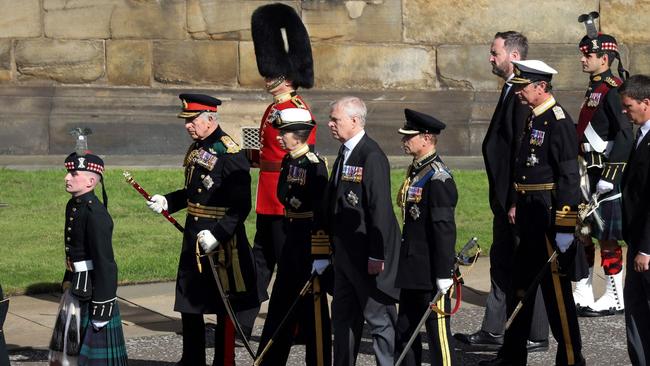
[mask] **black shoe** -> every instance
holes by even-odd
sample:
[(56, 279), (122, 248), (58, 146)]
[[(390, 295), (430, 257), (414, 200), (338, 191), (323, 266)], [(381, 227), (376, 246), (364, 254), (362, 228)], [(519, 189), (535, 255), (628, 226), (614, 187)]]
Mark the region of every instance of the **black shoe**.
[(549, 348), (549, 343), (548, 338), (544, 340), (538, 341), (528, 340), (526, 345), (528, 353), (535, 352), (543, 352), (548, 350)]
[(513, 363), (507, 360), (500, 357), (496, 358), (491, 360), (484, 360), (479, 362), (478, 365), (483, 366), (517, 366)]
[(597, 317), (617, 315), (624, 313), (624, 309), (617, 310), (613, 307), (605, 310), (597, 311), (592, 309), (592, 308), (588, 306), (586, 307), (577, 307), (576, 312), (579, 317)]
[(477, 332), (472, 334), (468, 334), (458, 333), (454, 334), (454, 338), (461, 342), (470, 346), (480, 348), (486, 350), (499, 350), (503, 344), (503, 335), (494, 335), (491, 333), (481, 330)]

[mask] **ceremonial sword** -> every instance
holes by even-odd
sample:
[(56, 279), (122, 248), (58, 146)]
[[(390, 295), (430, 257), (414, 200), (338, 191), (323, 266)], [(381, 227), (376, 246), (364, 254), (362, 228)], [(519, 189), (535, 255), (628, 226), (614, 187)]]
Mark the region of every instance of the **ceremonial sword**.
[[(250, 356), (255, 360), (255, 354), (252, 349), (248, 340), (244, 333), (242, 328), (239, 322), (235, 316), (234, 311), (227, 295), (224, 290), (219, 277), (216, 271), (213, 259), (213, 254), (217, 252), (206, 253), (208, 257), (218, 290), (227, 313), (232, 321), (237, 333), (242, 339), (244, 345)], [(150, 200), (151, 196), (137, 183), (129, 172), (124, 171), (123, 174), (127, 182), (137, 190), (145, 199)], [(171, 216), (167, 210), (164, 210), (160, 213), (183, 234), (184, 228)]]
[[(441, 290), (438, 290), (436, 294), (429, 304), (425, 312), (410, 337), (409, 340), (404, 348), (394, 366), (399, 366), (402, 362), (410, 349), (421, 329), (430, 315), (437, 302), (441, 299), (444, 294)], [(458, 271), (458, 266), (462, 259), (466, 257), (465, 253), (473, 247), (478, 245), (477, 239), (478, 238), (474, 237), (470, 239), (456, 256), (455, 273)]]

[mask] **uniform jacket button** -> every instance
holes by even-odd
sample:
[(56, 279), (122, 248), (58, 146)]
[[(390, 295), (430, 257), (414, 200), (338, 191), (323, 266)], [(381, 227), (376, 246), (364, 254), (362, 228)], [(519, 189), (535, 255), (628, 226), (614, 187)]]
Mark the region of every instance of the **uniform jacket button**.
[(198, 221), (198, 217), (195, 216), (194, 219), (194, 221)]
[(198, 193), (201, 193), (203, 191), (201, 190), (203, 189), (199, 188), (197, 189)]

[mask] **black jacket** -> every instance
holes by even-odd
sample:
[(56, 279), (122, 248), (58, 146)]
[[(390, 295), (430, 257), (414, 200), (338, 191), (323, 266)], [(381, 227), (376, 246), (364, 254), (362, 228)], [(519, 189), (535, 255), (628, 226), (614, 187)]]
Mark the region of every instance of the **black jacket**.
[(650, 133), (647, 133), (637, 148), (632, 150), (628, 161), (628, 165), (625, 171), (622, 179), (623, 209), (623, 233), (625, 241), (629, 246), (629, 250), (635, 252), (641, 251), (650, 255), (650, 208), (649, 204), (650, 200)]
[(521, 102), (511, 87), (505, 99), (500, 98), (493, 115), (482, 145), (482, 150), (488, 179), (490, 203), (493, 213), (505, 215), (512, 204), (515, 203), (516, 197), (513, 187), (513, 176), (514, 160), (527, 117), (530, 113), (530, 108)]
[[(377, 143), (366, 134), (351, 152), (346, 165), (349, 173), (340, 173), (337, 181), (336, 171), (342, 162), (335, 161), (329, 183), (328, 193), (329, 213), (329, 228), (334, 254), (334, 269), (337, 276), (339, 271), (352, 282), (360, 299), (372, 296), (376, 289), (397, 300), (399, 296), (399, 290), (395, 287), (395, 283), (399, 254), (400, 232), (392, 206), (390, 183), (390, 166), (386, 156)], [(384, 269), (378, 276), (372, 276), (367, 273), (368, 257), (384, 260)], [(355, 180), (354, 173), (359, 174)]]

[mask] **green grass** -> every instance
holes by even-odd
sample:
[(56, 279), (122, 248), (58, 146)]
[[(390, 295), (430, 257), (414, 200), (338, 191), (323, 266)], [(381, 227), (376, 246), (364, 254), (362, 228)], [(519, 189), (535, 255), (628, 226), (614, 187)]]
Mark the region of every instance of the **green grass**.
[[(62, 278), (64, 270), (63, 230), (65, 205), (69, 197), (64, 188), (64, 170), (19, 171), (0, 168), (0, 202), (7, 203), (8, 207), (0, 208), (0, 283), (7, 294), (32, 293), (56, 289)], [(109, 196), (109, 209), (114, 221), (113, 245), (121, 283), (133, 283), (174, 279), (181, 242), (180, 233), (161, 216), (153, 213), (147, 208), (143, 199), (132, 187), (125, 183), (120, 170), (109, 169), (105, 175), (107, 192)], [(486, 251), (491, 241), (491, 214), (487, 200), (487, 180), (484, 171), (456, 171), (455, 176), (460, 196), (456, 214), (459, 248), (472, 236), (478, 236), (482, 247)], [(132, 173), (138, 182), (152, 194), (169, 192), (183, 185), (183, 177), (180, 169), (166, 169), (144, 170), (133, 169)], [(392, 171), (393, 202), (404, 176), (404, 169)], [(251, 243), (255, 233), (255, 214), (253, 210), (246, 221), (246, 229)], [(184, 223), (184, 211), (173, 214), (179, 222)], [(253, 171), (253, 198), (257, 181), (257, 171)], [(399, 216), (399, 210), (395, 206), (395, 211)]]

